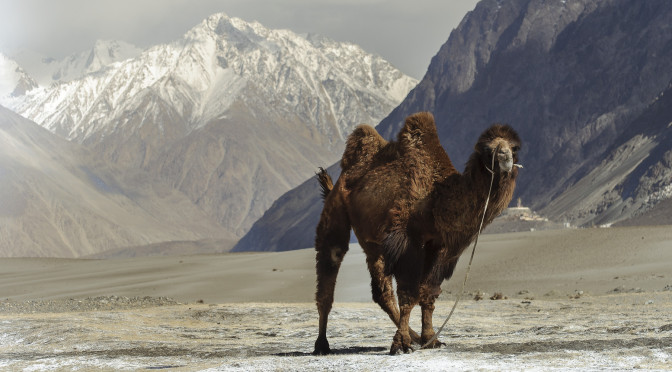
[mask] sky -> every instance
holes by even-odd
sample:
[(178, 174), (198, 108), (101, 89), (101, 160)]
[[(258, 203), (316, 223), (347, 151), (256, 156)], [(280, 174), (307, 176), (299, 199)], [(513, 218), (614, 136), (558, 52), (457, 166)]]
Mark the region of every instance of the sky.
[(0, 0), (0, 50), (10, 55), (18, 49), (28, 50), (59, 59), (74, 53), (90, 49), (97, 39), (122, 40), (143, 48), (175, 40), (211, 14), (220, 12), (249, 21), (257, 21), (271, 29), (289, 29), (298, 33), (317, 33), (337, 41), (352, 42), (386, 59), (403, 72), (419, 80), (423, 77), (431, 59), (466, 14), (475, 7), (477, 0)]

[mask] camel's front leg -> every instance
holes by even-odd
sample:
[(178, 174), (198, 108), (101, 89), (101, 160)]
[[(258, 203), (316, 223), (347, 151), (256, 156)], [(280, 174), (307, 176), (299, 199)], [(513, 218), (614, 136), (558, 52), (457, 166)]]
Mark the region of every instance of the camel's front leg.
[[(435, 336), (435, 332), (433, 328), (433, 312), (435, 308), (434, 303), (436, 299), (441, 293), (440, 285), (432, 284), (424, 284), (420, 290), (420, 302), (422, 314), (422, 320), (421, 343), (423, 346), (431, 340)], [(426, 346), (429, 348), (438, 348), (445, 344), (436, 339)]]
[[(452, 276), (457, 263), (457, 259), (453, 259), (445, 264), (441, 269), (442, 273), (440, 277), (429, 276), (423, 282), (420, 288), (420, 303), (422, 311), (422, 325), (421, 338), (423, 346), (433, 339), (435, 335), (433, 327), (433, 312), (435, 308), (434, 304), (436, 299), (442, 293), (440, 286), (444, 279), (447, 280)], [(435, 338), (426, 348), (438, 348), (445, 344)]]

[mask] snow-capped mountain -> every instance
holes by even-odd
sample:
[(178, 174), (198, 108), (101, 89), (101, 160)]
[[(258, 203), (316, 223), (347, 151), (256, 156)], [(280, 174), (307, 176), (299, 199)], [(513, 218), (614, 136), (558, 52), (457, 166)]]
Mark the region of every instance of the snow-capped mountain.
[(22, 95), (26, 92), (38, 86), (37, 82), (14, 60), (1, 53), (0, 54), (0, 105), (5, 99)]
[(166, 181), (189, 196), (191, 200), (230, 230), (240, 235), (264, 212), (277, 197), (310, 175), (319, 166), (331, 163), (341, 154), (344, 137), (359, 123), (376, 124), (396, 106), (417, 82), (396, 69), (380, 57), (370, 54), (353, 44), (337, 42), (315, 36), (302, 36), (287, 30), (271, 30), (256, 22), (250, 23), (220, 13), (206, 19), (174, 42), (149, 48), (134, 58), (114, 63), (74, 80), (41, 87), (7, 101), (9, 107), (60, 136), (96, 148), (109, 160), (125, 167), (140, 168)]
[(270, 30), (257, 23), (249, 23), (217, 13), (204, 21), (175, 42), (151, 48), (137, 57), (100, 72), (100, 66), (108, 66), (96, 51), (109, 48), (98, 45), (91, 52), (92, 62), (82, 66), (83, 54), (59, 70), (63, 76), (83, 75), (80, 71), (99, 71), (99, 73), (54, 86), (45, 87), (9, 104), (17, 112), (70, 139), (82, 142), (92, 136), (110, 132), (123, 125), (129, 107), (137, 106), (147, 95), (155, 94), (168, 105), (175, 108), (191, 130), (205, 124), (227, 109), (234, 100), (240, 97), (243, 88), (252, 84), (260, 88), (259, 94), (267, 95), (272, 105), (284, 113), (298, 115), (332, 138), (341, 139), (355, 125), (364, 122), (376, 122), (389, 112), (392, 105), (401, 101), (417, 81), (403, 74), (381, 58), (367, 53), (357, 46), (316, 37), (303, 37), (287, 30)]
[(92, 48), (66, 57), (60, 60), (42, 55), (28, 50), (22, 50), (12, 54), (13, 59), (17, 61), (36, 81), (40, 86), (47, 87), (56, 82), (65, 82), (78, 79), (87, 74), (96, 72), (111, 64), (133, 58), (141, 54), (142, 49), (126, 42), (115, 40), (97, 40)]

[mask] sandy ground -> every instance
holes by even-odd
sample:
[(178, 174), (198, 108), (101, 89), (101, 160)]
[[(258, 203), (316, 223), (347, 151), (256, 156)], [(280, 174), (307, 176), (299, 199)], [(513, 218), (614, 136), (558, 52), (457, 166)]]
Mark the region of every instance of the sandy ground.
[[(190, 370), (449, 370), (620, 370), (625, 369), (672, 370), (672, 227), (659, 227), (547, 231), (483, 236), (478, 246), (465, 297), (440, 339), (447, 343), (444, 348), (391, 357), (387, 355), (395, 329), (385, 314), (370, 300), (369, 281), (360, 247), (352, 245), (341, 270), (329, 328), (330, 344), (336, 355), (317, 357), (310, 355), (317, 332), (317, 314), (312, 299), (314, 291), (314, 251), (308, 250), (280, 253), (144, 258), (114, 260), (0, 259), (0, 370), (134, 370), (145, 369)], [(450, 310), (452, 296), (459, 290), (467, 256), (446, 284), (434, 315), (438, 327)], [(411, 326), (419, 329), (419, 312), (413, 312)], [(497, 291), (509, 298), (504, 300), (487, 299)], [(476, 293), (486, 293), (482, 301), (473, 300)]]

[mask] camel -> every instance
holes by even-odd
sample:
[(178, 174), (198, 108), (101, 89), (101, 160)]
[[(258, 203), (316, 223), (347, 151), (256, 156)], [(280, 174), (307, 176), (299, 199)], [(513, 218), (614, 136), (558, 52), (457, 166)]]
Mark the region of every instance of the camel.
[[(388, 142), (372, 127), (365, 124), (358, 126), (348, 138), (341, 162), (342, 172), (335, 184), (323, 168), (317, 174), (324, 202), (315, 240), (317, 282), (316, 301), (319, 317), (319, 331), (313, 354), (323, 355), (331, 353), (326, 333), (329, 313), (332, 307), (335, 284), (341, 263), (349, 248), (351, 228), (366, 255), (366, 261), (370, 275), (373, 301), (385, 311), (397, 327), (389, 354), (413, 352), (412, 343), (425, 344), (435, 336), (432, 321), (435, 300), (441, 292), (440, 284), (451, 277), (460, 255), (477, 236), (492, 176), (494, 181), (484, 224), (488, 224), (507, 207), (512, 198), (518, 171), (516, 161), (521, 142), (517, 133), (508, 125), (494, 124), (480, 135), (463, 173), (457, 171), (439, 141), (433, 116), (425, 111), (408, 117), (396, 140)], [(421, 308), (422, 329), (420, 336), (408, 326), (411, 309), (418, 304)], [(391, 277), (396, 278), (398, 303), (395, 298)], [(445, 344), (435, 339), (429, 347), (437, 348)]]

